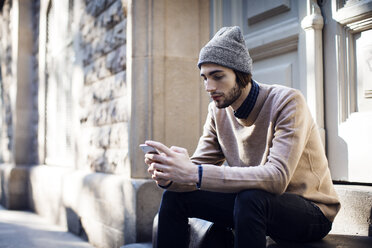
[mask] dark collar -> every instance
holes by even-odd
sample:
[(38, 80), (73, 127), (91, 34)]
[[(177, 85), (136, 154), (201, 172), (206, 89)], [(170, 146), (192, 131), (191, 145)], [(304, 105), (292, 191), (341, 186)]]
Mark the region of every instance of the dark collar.
[(259, 92), (259, 88), (258, 84), (254, 81), (253, 80), (251, 81), (252, 85), (251, 89), (249, 93), (249, 94), (237, 111), (234, 111), (234, 113), (235, 117), (241, 119), (245, 119), (248, 117), (252, 110), (256, 102)]

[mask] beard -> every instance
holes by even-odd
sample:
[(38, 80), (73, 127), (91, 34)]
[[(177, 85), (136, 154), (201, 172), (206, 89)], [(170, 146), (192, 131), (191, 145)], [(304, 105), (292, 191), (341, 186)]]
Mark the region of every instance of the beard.
[[(233, 103), (241, 96), (242, 92), (242, 90), (240, 86), (236, 83), (234, 87), (226, 94), (223, 94), (221, 97), (222, 99), (215, 100), (216, 107), (222, 109), (220, 108), (225, 108), (229, 106)], [(214, 93), (217, 95), (220, 93)]]

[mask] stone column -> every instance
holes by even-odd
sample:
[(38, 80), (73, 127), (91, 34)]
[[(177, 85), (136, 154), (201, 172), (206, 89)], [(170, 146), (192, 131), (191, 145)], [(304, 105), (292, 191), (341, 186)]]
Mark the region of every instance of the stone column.
[(199, 71), (197, 67), (197, 62), (200, 49), (209, 39), (209, 1), (190, 1), (176, 0), (172, 1), (160, 0), (155, 1), (147, 0), (137, 0), (127, 2), (128, 15), (127, 32), (127, 81), (131, 98), (129, 106), (130, 119), (129, 140), (130, 168), (132, 178), (149, 178), (143, 160), (143, 154), (138, 145), (148, 139), (152, 139), (163, 142), (169, 146), (174, 145), (186, 147), (191, 155), (194, 150), (201, 132), (206, 115), (208, 99), (199, 75)]
[(14, 0), (12, 6), (10, 20), (10, 38), (12, 45), (12, 62), (11, 68), (14, 75), (10, 79), (9, 86), (10, 105), (12, 116), (13, 140), (11, 150), (11, 160), (7, 161), (10, 164), (2, 164), (0, 170), (1, 182), (1, 204), (10, 209), (23, 209), (28, 208), (28, 180), (29, 166), (34, 163), (37, 158), (34, 147), (33, 139), (35, 134), (35, 131), (32, 125), (33, 121), (33, 92), (36, 92), (32, 87), (33, 72), (32, 71), (32, 50), (33, 46), (32, 25), (32, 1), (28, 0)]
[(315, 0), (307, 0), (307, 16), (302, 20), (301, 25), (305, 31), (306, 41), (305, 45), (306, 47), (306, 69), (307, 101), (314, 119), (318, 126), (322, 139), (324, 145), (325, 143), (324, 114), (324, 101), (323, 68), (323, 49), (322, 40), (323, 18), (320, 9)]
[(46, 134), (45, 127), (46, 121), (45, 123), (46, 111), (45, 107), (46, 105), (46, 95), (45, 91), (46, 85), (46, 73), (45, 75), (46, 67), (46, 32), (43, 30), (46, 30), (47, 20), (46, 20), (48, 5), (50, 4), (49, 0), (40, 0), (40, 14), (39, 31), (40, 29), (38, 40), (39, 51), (38, 58), (39, 63), (38, 70), (39, 77), (38, 94), (38, 107), (39, 105), (38, 114), (38, 135), (37, 139), (38, 147), (38, 157), (40, 165), (45, 163), (46, 148), (45, 145)]
[(35, 150), (33, 139), (33, 134), (35, 130), (33, 128), (33, 102), (33, 92), (37, 92), (32, 87), (33, 72), (32, 59), (33, 40), (32, 29), (32, 1), (28, 0), (21, 0), (17, 1), (13, 1), (14, 21), (16, 23), (13, 27), (13, 44), (15, 44), (13, 51), (13, 55), (15, 66), (15, 82), (12, 86), (16, 87), (15, 100), (14, 139), (14, 161), (16, 165), (24, 165), (35, 164), (35, 154), (33, 154)]

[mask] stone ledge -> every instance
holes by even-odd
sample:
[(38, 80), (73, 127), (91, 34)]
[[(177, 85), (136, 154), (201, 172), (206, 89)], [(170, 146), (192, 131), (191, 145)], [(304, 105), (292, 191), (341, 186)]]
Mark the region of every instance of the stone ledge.
[(30, 199), (37, 213), (63, 226), (67, 226), (69, 231), (84, 238), (88, 238), (90, 243), (99, 247), (117, 248), (124, 244), (136, 242), (143, 242), (151, 240), (152, 222), (160, 202), (162, 190), (151, 180), (127, 178), (123, 175), (116, 175), (76, 170), (66, 167), (41, 166), (33, 166), (30, 170)]
[[(267, 247), (272, 248), (282, 247), (283, 248), (299, 248), (297, 247), (306, 248), (348, 248), (352, 247), (363, 248), (372, 247), (371, 227), (372, 209), (372, 186), (344, 185), (335, 185), (336, 190), (340, 198), (342, 206), (340, 212), (337, 216), (330, 234), (321, 241), (303, 244), (285, 243), (277, 244), (269, 238), (268, 240)], [(151, 243), (138, 243), (123, 246), (120, 248), (146, 248), (151, 247)]]
[(332, 229), (331, 234), (351, 235), (366, 236), (372, 236), (371, 229), (372, 207), (372, 186), (344, 185), (339, 184), (334, 186), (339, 196), (341, 203), (341, 207), (340, 211), (336, 217)]
[(16, 166), (13, 164), (0, 164), (0, 203), (8, 209), (18, 210), (25, 209), (29, 209), (28, 194), (28, 184), (29, 170), (29, 166), (22, 166), (20, 165)]
[(119, 248), (152, 248), (152, 243), (150, 242), (146, 243), (136, 243), (125, 245)]
[(317, 242), (294, 244), (287, 243), (279, 244), (271, 244), (267, 245), (267, 248), (299, 248), (297, 247), (306, 248), (355, 248), (368, 248), (372, 247), (372, 238), (368, 237), (348, 235), (329, 235), (322, 240)]
[[(372, 247), (372, 238), (370, 237), (355, 236), (349, 235), (329, 235), (322, 240), (317, 242), (296, 244), (284, 243), (279, 245), (272, 241), (268, 241), (267, 248), (300, 248), (298, 247), (305, 248), (349, 248), (353, 247), (358, 248), (368, 248)], [(125, 245), (120, 248), (151, 248), (153, 243), (137, 243)], [(192, 247), (195, 248), (200, 248), (198, 247)]]
[[(120, 247), (122, 244), (147, 241), (151, 240), (152, 226), (152, 221), (157, 211), (160, 202), (162, 190), (158, 188), (152, 180), (136, 179), (125, 178), (123, 175), (116, 175), (100, 173), (91, 173), (76, 171), (70, 175), (66, 176), (64, 181), (66, 186), (63, 193), (63, 201), (66, 207), (71, 208), (81, 220), (81, 227), (86, 233), (91, 243), (100, 247)], [(119, 233), (124, 234), (118, 241)], [(118, 232), (112, 233), (113, 228)], [(79, 221), (75, 219), (75, 223)]]

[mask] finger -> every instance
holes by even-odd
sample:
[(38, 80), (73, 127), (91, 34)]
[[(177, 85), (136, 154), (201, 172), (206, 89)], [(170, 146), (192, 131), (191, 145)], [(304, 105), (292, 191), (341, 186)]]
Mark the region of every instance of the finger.
[(167, 164), (168, 160), (166, 156), (165, 155), (151, 154), (149, 153), (145, 155), (145, 159), (146, 158), (152, 161), (152, 162), (156, 162), (164, 164)]
[(151, 163), (155, 162), (153, 160), (146, 158), (144, 159), (146, 160), (144, 160), (147, 165), (150, 166), (151, 164)]
[(157, 181), (162, 181), (162, 180), (166, 181), (171, 179), (169, 179), (169, 174), (161, 171), (156, 171), (158, 170), (154, 171), (152, 178)]
[(151, 170), (149, 167), (148, 172), (149, 174), (154, 175), (155, 171), (159, 172), (163, 172), (160, 170), (156, 170), (152, 168)]
[(167, 172), (169, 171), (169, 166), (163, 164), (157, 163), (153, 163), (151, 164), (154, 169), (154, 170), (158, 171)]
[(188, 152), (187, 149), (181, 147), (175, 146), (173, 146), (169, 149), (171, 150), (178, 153), (187, 154), (188, 156)]
[(145, 142), (145, 144), (151, 146), (155, 148), (161, 153), (163, 153), (169, 156), (172, 155), (172, 152), (168, 147), (161, 143), (156, 141), (149, 140)]
[(150, 165), (147, 170), (151, 175), (153, 174), (155, 170), (154, 170), (153, 166)]
[(155, 169), (153, 165), (156, 163), (152, 162), (151, 165), (150, 163), (147, 171), (151, 174), (153, 174), (156, 169)]
[(162, 172), (157, 171), (154, 171), (153, 175), (152, 173), (152, 179), (156, 181), (163, 181), (162, 174)]

